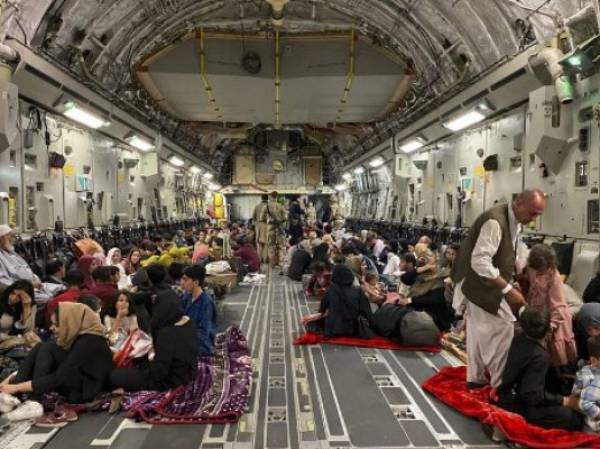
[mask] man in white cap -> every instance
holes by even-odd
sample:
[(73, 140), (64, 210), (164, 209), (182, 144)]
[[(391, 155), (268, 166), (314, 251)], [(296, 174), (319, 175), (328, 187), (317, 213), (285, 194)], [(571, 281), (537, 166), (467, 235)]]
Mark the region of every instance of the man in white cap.
[(15, 252), (14, 247), (15, 234), (13, 228), (3, 223), (0, 227), (0, 290), (4, 289), (13, 283), (18, 280), (26, 280), (31, 281), (36, 291), (36, 295), (35, 299), (38, 303), (47, 301), (47, 299), (62, 289), (62, 286), (57, 290), (56, 286), (41, 283), (39, 277), (35, 275), (25, 260)]

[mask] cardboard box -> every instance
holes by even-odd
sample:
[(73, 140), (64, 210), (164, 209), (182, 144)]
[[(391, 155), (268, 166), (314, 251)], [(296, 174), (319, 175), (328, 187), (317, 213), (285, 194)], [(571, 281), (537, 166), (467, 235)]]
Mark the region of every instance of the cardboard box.
[(224, 273), (226, 274), (210, 275), (206, 275), (206, 282), (225, 286), (229, 291), (237, 285), (237, 273)]

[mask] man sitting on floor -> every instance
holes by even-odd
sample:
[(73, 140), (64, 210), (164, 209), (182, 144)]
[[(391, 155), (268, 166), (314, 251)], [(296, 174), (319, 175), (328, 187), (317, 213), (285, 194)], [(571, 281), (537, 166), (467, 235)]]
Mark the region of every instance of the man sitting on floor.
[(20, 255), (16, 253), (14, 248), (15, 236), (13, 229), (6, 225), (0, 225), (0, 291), (19, 280), (24, 280), (32, 282), (35, 292), (35, 299), (36, 303), (46, 303), (48, 299), (64, 289), (64, 285), (42, 283), (37, 275), (34, 274), (31, 268), (28, 264)]
[(581, 430), (583, 423), (583, 417), (572, 409), (567, 407), (570, 403), (569, 398), (548, 392), (546, 388), (546, 376), (550, 366), (550, 358), (544, 346), (544, 341), (550, 329), (550, 313), (545, 309), (530, 307), (522, 312), (519, 319), (523, 334), (515, 336), (511, 344), (500, 385), (497, 389), (498, 405), (508, 410), (521, 415), (530, 423), (545, 428), (554, 428), (574, 431)]
[(197, 265), (193, 265), (186, 268), (181, 279), (181, 285), (185, 293), (183, 297), (183, 308), (186, 315), (194, 322), (198, 343), (198, 355), (203, 356), (211, 355), (214, 351), (215, 338), (216, 334), (216, 318), (217, 320), (216, 308), (213, 299), (202, 288), (205, 278), (206, 272), (205, 268)]

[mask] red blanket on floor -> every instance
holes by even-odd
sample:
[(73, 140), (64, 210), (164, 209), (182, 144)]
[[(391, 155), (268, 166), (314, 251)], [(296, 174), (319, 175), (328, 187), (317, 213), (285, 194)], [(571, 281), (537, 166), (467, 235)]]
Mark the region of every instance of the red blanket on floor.
[(566, 431), (557, 429), (547, 430), (527, 423), (522, 416), (504, 410), (489, 403), (490, 387), (474, 390), (466, 390), (466, 367), (444, 367), (440, 372), (424, 382), (422, 387), (446, 404), (463, 414), (475, 418), (484, 423), (496, 426), (503, 432), (510, 441), (536, 449), (567, 449), (581, 447), (600, 449), (600, 435)]
[(295, 339), (294, 345), (330, 344), (339, 345), (374, 348), (411, 351), (421, 351), (433, 353), (440, 353), (440, 347), (436, 346), (405, 346), (388, 339), (379, 336), (369, 339), (363, 339), (355, 337), (340, 337), (326, 338), (322, 333), (306, 332), (303, 335)]

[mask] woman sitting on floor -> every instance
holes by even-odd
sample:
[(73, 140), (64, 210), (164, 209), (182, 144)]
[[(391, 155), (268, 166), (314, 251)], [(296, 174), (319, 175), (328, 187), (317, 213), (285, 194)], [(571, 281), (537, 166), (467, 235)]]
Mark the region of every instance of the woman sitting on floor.
[(578, 357), (586, 361), (589, 360), (589, 355), (587, 345), (589, 337), (600, 337), (600, 303), (592, 302), (583, 305), (581, 308), (574, 321), (574, 329), (576, 340)]
[(418, 266), (407, 270), (401, 277), (401, 282), (409, 288), (407, 295), (401, 295), (399, 302), (404, 305), (411, 305), (415, 310), (424, 311), (431, 315), (439, 329), (443, 331), (450, 329), (455, 318), (453, 310), (447, 302), (444, 295), (445, 289), (443, 277), (425, 253), (418, 259)]
[(7, 378), (0, 388), (1, 392), (12, 394), (23, 393), (33, 393), (32, 397), (40, 399), (43, 394), (57, 391), (71, 403), (81, 403), (90, 401), (103, 390), (109, 374), (113, 367), (112, 357), (99, 316), (86, 305), (78, 303), (62, 302), (51, 316), (51, 330), (57, 337), (56, 342), (46, 342), (36, 345), (24, 360), (16, 374)]
[(120, 349), (127, 338), (132, 332), (138, 329), (138, 324), (130, 293), (126, 291), (118, 291), (102, 309), (101, 314), (103, 318), (103, 322), (107, 332), (111, 350), (116, 351)]
[(191, 320), (184, 313), (180, 300), (169, 291), (157, 293), (152, 312), (151, 330), (154, 344), (155, 357), (145, 366), (138, 368), (118, 368), (112, 371), (110, 378), (110, 384), (114, 390), (118, 388), (128, 391), (153, 390), (162, 391), (188, 384), (194, 377), (197, 369), (198, 349), (195, 326)]
[(0, 297), (0, 341), (7, 339), (12, 335), (24, 333), (35, 329), (36, 306), (34, 302), (34, 290), (31, 282), (24, 280), (18, 280), (6, 288)]
[(129, 276), (134, 274), (141, 266), (141, 251), (138, 247), (133, 247), (129, 252), (127, 258), (122, 260), (122, 264), (124, 268), (127, 275)]
[(363, 331), (372, 325), (372, 314), (368, 299), (361, 288), (353, 286), (354, 274), (346, 265), (338, 264), (333, 268), (331, 285), (321, 300), (318, 314), (307, 316), (304, 321), (310, 331), (323, 331), (327, 337), (347, 336), (352, 337), (366, 337)]

